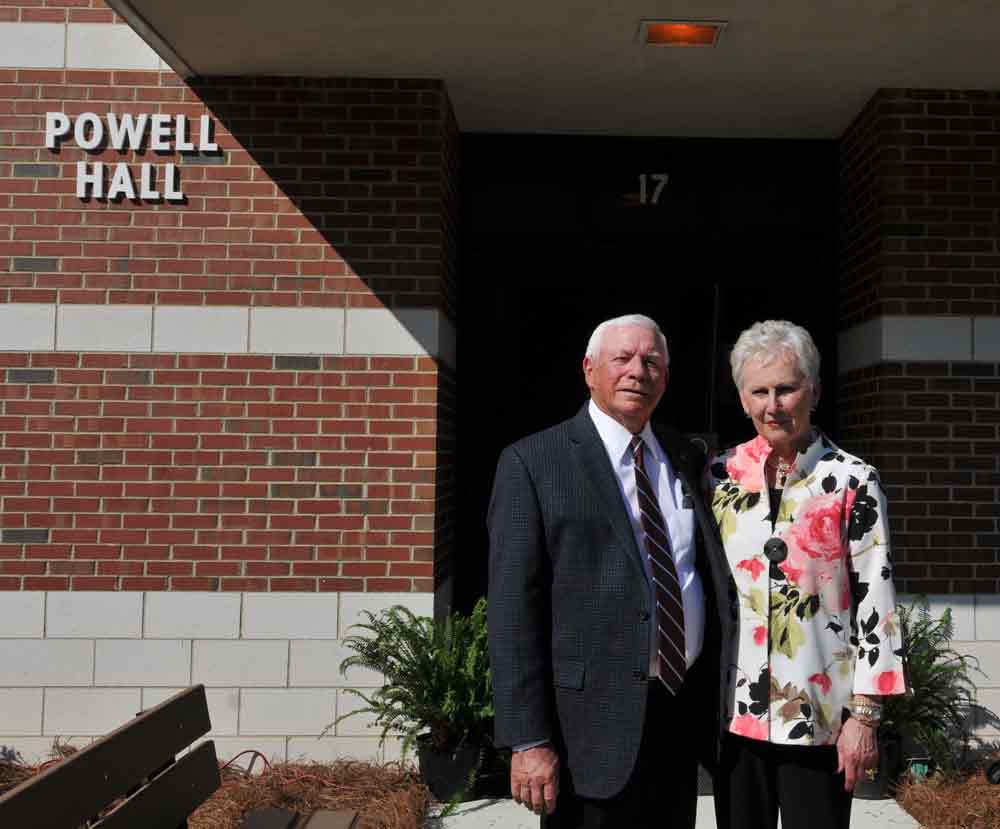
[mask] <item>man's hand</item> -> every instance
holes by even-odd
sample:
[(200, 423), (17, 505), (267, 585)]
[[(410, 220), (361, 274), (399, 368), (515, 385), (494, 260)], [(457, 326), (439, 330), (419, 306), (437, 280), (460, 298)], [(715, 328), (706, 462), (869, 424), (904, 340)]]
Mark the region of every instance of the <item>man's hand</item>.
[(541, 813), (543, 809), (550, 815), (554, 810), (558, 793), (559, 763), (557, 755), (550, 745), (542, 745), (511, 754), (511, 791), (513, 799), (529, 808), (537, 814)]
[(879, 768), (879, 755), (875, 728), (864, 725), (853, 717), (849, 717), (843, 725), (837, 741), (838, 761), (837, 772), (845, 771), (845, 791), (853, 791), (857, 781), (870, 770)]

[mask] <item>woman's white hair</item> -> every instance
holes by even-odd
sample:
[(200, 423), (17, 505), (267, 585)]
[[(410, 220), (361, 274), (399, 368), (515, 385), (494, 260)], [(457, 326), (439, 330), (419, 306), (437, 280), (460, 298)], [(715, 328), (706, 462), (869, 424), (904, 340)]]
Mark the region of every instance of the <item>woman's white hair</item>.
[(785, 320), (767, 320), (762, 322), (757, 322), (742, 332), (732, 350), (730, 357), (733, 379), (738, 389), (742, 389), (742, 376), (745, 365), (752, 360), (759, 360), (764, 366), (786, 354), (794, 357), (802, 374), (808, 379), (815, 393), (819, 385), (820, 355), (809, 332), (802, 327)]
[(647, 316), (639, 314), (630, 314), (607, 320), (599, 324), (594, 330), (588, 342), (585, 354), (592, 359), (596, 359), (600, 350), (603, 336), (608, 329), (629, 326), (638, 326), (651, 330), (655, 335), (664, 355), (665, 364), (669, 365), (670, 360), (665, 336), (656, 322)]

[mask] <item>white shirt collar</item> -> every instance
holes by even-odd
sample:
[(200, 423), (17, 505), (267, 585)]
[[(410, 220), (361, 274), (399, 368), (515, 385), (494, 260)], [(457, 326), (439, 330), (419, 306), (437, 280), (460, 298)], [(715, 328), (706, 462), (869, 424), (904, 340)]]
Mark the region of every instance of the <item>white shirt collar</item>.
[[(592, 398), (589, 403), (588, 410), (590, 416), (612, 461), (618, 464), (622, 464), (624, 457), (630, 457), (629, 446), (633, 436), (625, 427), (598, 407)], [(658, 462), (663, 460), (660, 446), (654, 435), (648, 420), (640, 434), (647, 448)]]

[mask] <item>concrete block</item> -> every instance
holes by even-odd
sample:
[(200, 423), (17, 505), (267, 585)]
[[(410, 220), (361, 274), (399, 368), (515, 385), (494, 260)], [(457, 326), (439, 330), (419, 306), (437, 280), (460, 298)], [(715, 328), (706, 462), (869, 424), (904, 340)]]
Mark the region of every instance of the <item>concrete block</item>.
[(340, 674), (341, 661), (355, 653), (336, 640), (292, 640), (291, 645), (289, 676), (289, 685), (293, 687), (377, 687), (382, 685), (383, 677), (380, 673), (361, 667), (351, 667), (345, 675)]
[[(374, 715), (366, 713), (357, 713), (342, 721), (336, 727), (335, 736), (359, 736), (378, 737), (382, 730), (374, 725)], [(354, 695), (340, 690), (337, 694), (337, 714), (338, 718), (346, 713), (357, 711), (366, 707), (366, 702)]]
[(888, 316), (883, 318), (883, 359), (889, 361), (939, 361), (972, 359), (972, 317), (902, 317)]
[(974, 597), (970, 594), (953, 594), (927, 595), (930, 611), (933, 618), (939, 619), (946, 608), (950, 608), (955, 633), (953, 638), (957, 640), (972, 640), (976, 638), (975, 631), (975, 606)]
[(158, 70), (160, 57), (130, 27), (116, 24), (71, 23), (67, 26), (66, 67), (76, 69), (117, 69)]
[[(53, 743), (55, 738), (51, 736), (28, 736), (0, 734), (0, 744), (15, 749), (20, 755), (23, 762), (33, 765), (38, 765), (52, 758)], [(92, 742), (92, 737), (75, 736), (70, 738), (59, 736), (58, 740), (60, 744), (67, 744), (80, 749)]]
[(244, 595), (242, 629), (243, 639), (286, 639), (309, 638), (333, 639), (337, 637), (338, 594), (248, 593)]
[[(56, 317), (56, 305), (12, 303), (0, 306), (0, 350), (13, 351), (50, 351), (55, 349)], [(21, 26), (26, 24), (15, 24)]]
[(362, 631), (349, 629), (353, 625), (368, 621), (363, 611), (368, 611), (376, 615), (383, 610), (398, 604), (406, 606), (417, 616), (433, 616), (433, 593), (341, 593), (340, 598), (340, 637), (357, 634)]
[(42, 710), (43, 692), (41, 688), (26, 688), (20, 689), (0, 688), (0, 733), (14, 735), (42, 735)]
[(239, 637), (241, 597), (240, 593), (151, 592), (146, 594), (145, 605), (144, 637), (149, 638), (189, 638), (234, 639)]
[(384, 758), (377, 738), (369, 737), (290, 737), (288, 741), (288, 756), (290, 762), (302, 760), (320, 762), (332, 762), (345, 759), (379, 762)]
[(0, 687), (88, 686), (92, 685), (94, 665), (94, 642), (89, 640), (30, 639), (26, 640), (10, 639), (0, 639)]
[(975, 317), (973, 321), (974, 342), (973, 357), (974, 361), (993, 362), (1000, 361), (1000, 318), (994, 317)]
[(975, 636), (965, 638), (974, 638), (981, 641), (1000, 641), (1000, 596), (980, 594), (975, 596)]
[(434, 309), (420, 309), (392, 310), (384, 308), (350, 308), (346, 316), (345, 354), (370, 354), (432, 356), (438, 356), (438, 326), (441, 312)]
[(235, 641), (195, 640), (194, 644), (192, 681), (210, 686), (258, 687), (263, 686), (283, 687), (287, 684), (288, 670), (288, 642), (283, 640)]
[(134, 640), (109, 639), (96, 641), (95, 668), (95, 686), (137, 686), (166, 685), (187, 686), (191, 681), (191, 642), (187, 640)]
[(838, 334), (838, 371), (843, 374), (856, 369), (879, 363), (882, 358), (882, 318), (875, 318), (862, 323)]
[(246, 353), (248, 344), (249, 310), (245, 308), (213, 307), (158, 306), (154, 308), (153, 352)]
[(44, 629), (44, 611), (45, 593), (41, 591), (13, 591), (5, 593), (0, 604), (0, 638), (42, 638)]
[(1000, 688), (978, 688), (976, 695), (976, 700), (981, 709), (977, 714), (975, 725), (975, 732), (981, 736), (990, 735), (995, 736), (1000, 734)]
[(60, 23), (4, 22), (0, 26), (0, 66), (15, 68), (60, 68), (64, 66), (65, 52), (66, 26)]
[(46, 636), (58, 637), (137, 638), (141, 635), (142, 612), (142, 594), (137, 592), (53, 592), (48, 593), (46, 612)]
[(345, 315), (344, 309), (324, 308), (250, 308), (250, 328), (249, 351), (256, 354), (341, 354), (344, 350), (344, 337)]
[(953, 640), (952, 647), (958, 654), (967, 654), (979, 660), (979, 667), (985, 676), (972, 672), (971, 679), (978, 689), (1000, 688), (1000, 641), (967, 641)]
[[(103, 305), (60, 305), (57, 311), (57, 328), (56, 351), (121, 351), (150, 352), (152, 343), (152, 306)], [(127, 31), (127, 27), (117, 26)]]
[(243, 689), (241, 695), (240, 736), (257, 735), (309, 735), (318, 736), (333, 723), (335, 716), (335, 693), (329, 690), (279, 689)]
[(88, 688), (84, 689), (45, 688), (44, 733), (54, 735), (83, 735), (96, 736), (103, 735), (128, 722), (141, 711), (141, 696), (139, 688), (125, 689)]
[[(285, 762), (287, 757), (286, 746), (287, 741), (285, 737), (223, 737), (211, 737), (215, 744), (217, 757), (224, 762), (231, 760), (243, 751), (256, 751), (260, 753), (271, 762)], [(246, 769), (253, 758), (247, 753), (233, 764)], [(259, 772), (264, 768), (263, 763), (258, 759), (254, 766), (254, 771)], [(191, 747), (196, 747), (205, 740), (199, 740)]]
[[(212, 728), (208, 736), (236, 736), (238, 732), (239, 688), (206, 688), (206, 699)], [(142, 710), (147, 710), (169, 699), (184, 688), (142, 688)]]
[(415, 749), (410, 749), (404, 759), (403, 746), (403, 739), (400, 737), (387, 736), (383, 744), (383, 754), (385, 762), (397, 762), (407, 758), (415, 762)]

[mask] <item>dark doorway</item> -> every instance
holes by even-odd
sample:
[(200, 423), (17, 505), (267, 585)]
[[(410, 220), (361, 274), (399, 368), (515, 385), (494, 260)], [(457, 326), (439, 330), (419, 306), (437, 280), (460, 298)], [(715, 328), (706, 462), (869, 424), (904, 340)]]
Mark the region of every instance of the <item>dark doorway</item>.
[(671, 357), (671, 382), (655, 417), (723, 446), (750, 436), (728, 369), (728, 353), (739, 332), (758, 319), (788, 318), (810, 329), (824, 358), (825, 390), (816, 421), (831, 431), (835, 372), (835, 142), (605, 138), (601, 137), (465, 135), (462, 141), (462, 252), (459, 325), (459, 462), (458, 543), (454, 566), (456, 607), (467, 608), (486, 588), (487, 543), (485, 517), (497, 457), (505, 444), (573, 415), (587, 398), (581, 364), (588, 337), (598, 322), (625, 313), (640, 312), (655, 318), (666, 331)]

